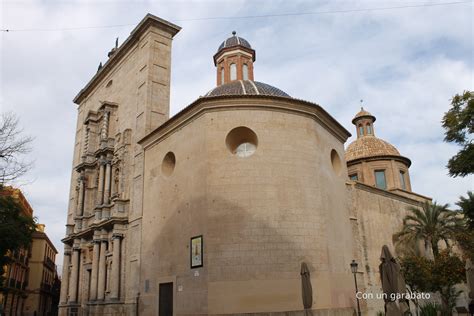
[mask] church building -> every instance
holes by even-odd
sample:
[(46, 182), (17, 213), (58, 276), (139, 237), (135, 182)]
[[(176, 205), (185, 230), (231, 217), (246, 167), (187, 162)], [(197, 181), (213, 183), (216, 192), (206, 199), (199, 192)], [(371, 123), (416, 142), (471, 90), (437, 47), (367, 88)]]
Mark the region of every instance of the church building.
[[(320, 105), (294, 97), (269, 84), (258, 81), (258, 73), (254, 72), (256, 53), (248, 41), (234, 33), (219, 46), (213, 58), (216, 76), (216, 86), (170, 118), (170, 70), (173, 38), (181, 28), (149, 13), (132, 32), (123, 44), (110, 52), (108, 60), (73, 100), (78, 106), (78, 114), (69, 205), (66, 230), (59, 315), (241, 315), (245, 314), (302, 315), (301, 265), (305, 262), (310, 272), (313, 302), (310, 308), (313, 315), (353, 315), (356, 306), (354, 280), (350, 265), (353, 259), (358, 263), (357, 279), (360, 291), (381, 293), (378, 269), (381, 247), (386, 244), (393, 249), (393, 235), (399, 231), (408, 206), (417, 206), (430, 199), (412, 191), (409, 173), (410, 161), (392, 145), (376, 136), (375, 116), (363, 109), (353, 118), (357, 140), (344, 147), (351, 134)], [(383, 300), (360, 300), (364, 315), (373, 315), (383, 308)]]

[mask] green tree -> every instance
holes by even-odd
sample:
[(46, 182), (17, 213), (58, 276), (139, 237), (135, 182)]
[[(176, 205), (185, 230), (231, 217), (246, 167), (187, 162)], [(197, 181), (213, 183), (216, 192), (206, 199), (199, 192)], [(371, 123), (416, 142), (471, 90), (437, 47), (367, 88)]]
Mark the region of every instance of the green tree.
[[(4, 195), (0, 194), (0, 285), (3, 284), (4, 278), (4, 266), (10, 262), (9, 254), (17, 251), (22, 248), (28, 248), (32, 239), (32, 234), (36, 228), (35, 219), (28, 217), (22, 215), (22, 208), (16, 199), (8, 195)], [(0, 193), (3, 189), (0, 185)]]
[(458, 144), (462, 147), (460, 151), (448, 161), (447, 167), (449, 171), (450, 176), (456, 177), (459, 176), (463, 177), (470, 174), (474, 173), (474, 145), (472, 136), (474, 132), (474, 92), (464, 91), (462, 95), (456, 94), (451, 101), (451, 109), (443, 116), (442, 125), (445, 130), (445, 136), (444, 140), (447, 142), (453, 142)]
[(404, 276), (406, 285), (409, 286), (411, 291), (416, 292), (422, 292), (429, 291), (433, 288), (431, 282), (432, 278), (431, 274), (433, 269), (433, 261), (429, 260), (424, 257), (414, 255), (410, 255), (400, 259), (400, 264), (402, 273)]
[(456, 302), (456, 298), (460, 295), (461, 291), (455, 289), (454, 285), (464, 282), (466, 274), (465, 269), (465, 265), (460, 258), (446, 249), (441, 252), (433, 264), (432, 271), (432, 279), (433, 291), (438, 291), (442, 299), (443, 307), (443, 314), (448, 315), (452, 315), (452, 310), (455, 306)]
[(469, 228), (473, 230), (474, 230), (474, 194), (471, 190), (467, 192), (467, 197), (460, 196), (459, 201), (455, 204), (460, 207), (460, 211), (463, 213), (466, 220)]
[(435, 202), (433, 203), (425, 202), (421, 208), (413, 207), (406, 208), (409, 212), (403, 220), (403, 226), (401, 231), (395, 235), (399, 240), (399, 242), (406, 243), (423, 240), (425, 248), (425, 253), (429, 258), (432, 252), (435, 260), (439, 253), (439, 242), (444, 241), (448, 247), (450, 246), (448, 240), (452, 238), (457, 230), (463, 225), (462, 220), (458, 217), (456, 212), (451, 211), (447, 209), (448, 205), (439, 205)]
[(460, 212), (462, 212), (464, 216), (465, 221), (465, 225), (464, 229), (461, 229), (456, 232), (455, 238), (464, 255), (469, 258), (474, 262), (474, 194), (471, 190), (467, 192), (467, 197), (460, 196), (459, 201), (455, 204), (460, 207)]
[[(459, 296), (460, 292), (455, 289), (455, 285), (465, 281), (465, 270), (463, 261), (457, 256), (449, 251), (449, 249), (445, 249), (438, 254), (436, 261), (432, 261), (425, 258), (415, 255), (404, 257), (400, 259), (401, 271), (405, 279), (405, 281), (412, 291), (419, 292), (439, 292), (442, 299), (443, 307), (443, 315), (451, 315), (451, 311), (455, 305), (456, 298)], [(418, 302), (414, 300), (415, 306), (419, 306)]]
[[(432, 287), (432, 277), (431, 275), (432, 271), (433, 261), (427, 259), (424, 257), (412, 254), (404, 257), (400, 258), (401, 273), (403, 274), (406, 284), (409, 288), (411, 292), (427, 292), (431, 291)], [(418, 316), (419, 302), (415, 295), (415, 297), (412, 300), (415, 305)]]

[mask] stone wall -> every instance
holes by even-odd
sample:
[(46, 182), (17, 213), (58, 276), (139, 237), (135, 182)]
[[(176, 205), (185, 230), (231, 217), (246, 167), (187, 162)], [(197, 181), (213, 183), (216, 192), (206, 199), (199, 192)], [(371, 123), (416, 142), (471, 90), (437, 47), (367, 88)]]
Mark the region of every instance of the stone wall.
[[(196, 108), (194, 114), (174, 120), (169, 128), (164, 128), (148, 138), (145, 150), (143, 233), (142, 254), (143, 258), (141, 274), (142, 288), (148, 289), (140, 296), (150, 315), (156, 313), (160, 282), (175, 282), (175, 314), (227, 314), (279, 312), (302, 309), (300, 266), (303, 261), (310, 265), (314, 291), (314, 309), (352, 308), (352, 277), (349, 267), (353, 249), (345, 185), (347, 171), (341, 159), (344, 153), (343, 142), (316, 119), (296, 110), (297, 106), (290, 101), (260, 100), (236, 100), (213, 101), (211, 106), (217, 108), (206, 110)], [(231, 153), (226, 145), (226, 137), (232, 129), (244, 126), (254, 131), (258, 138), (257, 150), (250, 157), (242, 158)], [(190, 269), (190, 238), (202, 234), (204, 239), (204, 268)], [(177, 159), (172, 175), (165, 175), (162, 171), (164, 158), (171, 150)]]
[[(403, 219), (407, 213), (407, 207), (418, 207), (423, 200), (420, 195), (407, 192), (402, 195), (383, 190), (358, 182), (348, 181), (347, 186), (347, 192), (350, 203), (352, 229), (356, 243), (356, 251), (354, 258), (359, 264), (359, 291), (375, 294), (381, 292), (381, 284), (379, 274), (379, 269), (381, 250), (383, 245), (388, 245), (394, 255), (397, 256), (394, 250), (394, 242), (393, 235), (401, 230)], [(383, 300), (374, 299), (360, 302), (364, 308), (368, 308), (368, 315), (374, 315), (378, 311), (383, 311)], [(429, 200), (426, 197), (424, 201)]]

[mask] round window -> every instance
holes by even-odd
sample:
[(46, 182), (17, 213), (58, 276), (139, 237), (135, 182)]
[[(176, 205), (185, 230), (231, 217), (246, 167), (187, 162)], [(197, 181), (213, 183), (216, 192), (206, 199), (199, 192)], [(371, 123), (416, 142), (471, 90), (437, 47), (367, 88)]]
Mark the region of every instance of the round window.
[(250, 156), (254, 154), (257, 148), (258, 143), (258, 139), (256, 134), (252, 130), (246, 127), (242, 126), (233, 129), (229, 132), (226, 138), (226, 143), (227, 147), (231, 153), (239, 157), (245, 158)]
[(165, 156), (162, 163), (162, 171), (163, 175), (168, 176), (169, 176), (173, 173), (175, 166), (176, 162), (176, 158), (173, 152), (168, 152)]
[(342, 167), (341, 159), (340, 158), (338, 153), (333, 149), (331, 152), (331, 161), (334, 172), (338, 175), (340, 175)]

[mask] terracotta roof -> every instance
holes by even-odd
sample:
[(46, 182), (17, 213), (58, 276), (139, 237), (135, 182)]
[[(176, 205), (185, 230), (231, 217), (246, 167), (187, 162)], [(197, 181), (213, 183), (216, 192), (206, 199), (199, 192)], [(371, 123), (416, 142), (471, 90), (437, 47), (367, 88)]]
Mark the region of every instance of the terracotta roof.
[(398, 156), (405, 159), (407, 158), (402, 157), (399, 152), (394, 146), (383, 140), (374, 136), (364, 136), (359, 138), (350, 144), (348, 146), (345, 152), (345, 157), (347, 162), (358, 159), (363, 158), (367, 158), (385, 156)]
[(355, 122), (358, 118), (365, 117), (369, 117), (373, 118), (373, 122), (374, 121), (376, 120), (375, 116), (374, 116), (369, 112), (363, 109), (363, 106), (360, 111), (356, 114), (352, 121), (353, 124), (355, 124)]
[(238, 80), (217, 87), (205, 94), (204, 97), (208, 97), (228, 95), (264, 95), (271, 96), (290, 97), (287, 93), (275, 87), (265, 83), (255, 81), (247, 80)]

